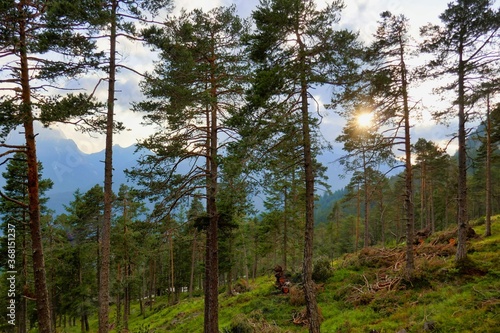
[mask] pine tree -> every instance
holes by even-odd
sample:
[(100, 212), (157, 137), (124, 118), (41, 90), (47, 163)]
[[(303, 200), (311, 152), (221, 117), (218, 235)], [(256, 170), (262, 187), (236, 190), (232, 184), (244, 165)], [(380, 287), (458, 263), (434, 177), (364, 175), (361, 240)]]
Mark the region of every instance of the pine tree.
[(435, 199), (434, 194), (436, 186), (445, 181), (447, 177), (445, 173), (449, 157), (444, 150), (439, 148), (434, 142), (420, 138), (412, 147), (414, 152), (416, 161), (415, 172), (420, 179), (420, 228), (427, 229), (431, 232), (436, 231), (434, 204)]
[(107, 109), (105, 121), (105, 130), (104, 187), (104, 215), (101, 245), (102, 266), (99, 290), (99, 333), (107, 333), (109, 329), (109, 293), (111, 240), (110, 236), (112, 213), (113, 153), (113, 134), (122, 128), (115, 124), (114, 118), (115, 110), (116, 79), (117, 69), (121, 67), (136, 72), (136, 70), (117, 64), (117, 54), (118, 36), (123, 36), (136, 39), (138, 34), (134, 23), (147, 21), (144, 15), (148, 14), (157, 15), (159, 10), (168, 8), (171, 0), (158, 0), (150, 1), (136, 0), (132, 1), (110, 0), (104, 2), (103, 19), (95, 22), (99, 27), (108, 27), (109, 49), (109, 57), (105, 67), (108, 75), (107, 79), (108, 83)]
[[(6, 63), (3, 69), (11, 73), (10, 77), (0, 80), (12, 94), (4, 94), (0, 100), (1, 131), (3, 136), (19, 125), (23, 127), (25, 142), (24, 147), (14, 147), (2, 142), (1, 146), (15, 151), (24, 150), (28, 167), (28, 190), (31, 238), (33, 250), (33, 266), (35, 285), (37, 292), (37, 313), (40, 333), (54, 332), (46, 281), (45, 264), (41, 231), (38, 168), (34, 122), (38, 120), (51, 121), (80, 117), (87, 114), (95, 105), (90, 97), (83, 94), (76, 95), (70, 94), (65, 98), (58, 96), (45, 97), (42, 93), (61, 77), (75, 77), (96, 65), (99, 54), (94, 52), (94, 43), (81, 34), (79, 30), (87, 27), (86, 21), (98, 10), (89, 3), (83, 8), (70, 1), (56, 1), (42, 4), (38, 2), (9, 0), (0, 2), (0, 53)], [(74, 108), (58, 108), (63, 103), (75, 106)]]
[[(500, 58), (498, 51), (500, 40), (500, 10), (493, 8), (493, 2), (489, 0), (458, 0), (449, 4), (447, 9), (440, 16), (443, 25), (427, 25), (421, 29), (421, 34), (426, 38), (422, 44), (422, 51), (434, 54), (434, 59), (429, 62), (424, 70), (425, 75), (433, 78), (452, 77), (452, 82), (441, 87), (437, 92), (453, 91), (457, 94), (452, 107), (457, 107), (458, 127), (458, 190), (457, 194), (458, 208), (458, 239), (456, 257), (457, 264), (467, 259), (466, 237), (468, 228), (467, 191), (467, 154), (466, 150), (467, 122), (472, 116), (466, 108), (473, 106), (475, 101), (474, 94), (485, 82), (490, 82), (492, 77), (498, 79)], [(443, 113), (437, 113), (436, 116), (455, 114), (446, 109)]]
[[(370, 174), (382, 164), (391, 164), (394, 156), (391, 150), (391, 145), (387, 143), (387, 139), (373, 130), (377, 126), (364, 126), (359, 123), (359, 116), (365, 116), (364, 109), (361, 108), (351, 116), (343, 130), (342, 134), (338, 136), (336, 140), (344, 143), (344, 149), (348, 154), (341, 158), (340, 162), (348, 172), (357, 171), (361, 181), (360, 183), (363, 190), (364, 234), (363, 246), (367, 248), (370, 244), (369, 237), (369, 209), (371, 198), (371, 193), (375, 192), (372, 188), (369, 180)], [(351, 181), (357, 178), (353, 176)]]
[[(142, 258), (148, 258), (147, 252), (150, 250), (144, 245), (148, 237), (142, 229), (142, 224), (141, 217), (145, 215), (147, 211), (144, 205), (139, 199), (137, 195), (137, 191), (122, 183), (116, 196), (113, 200), (113, 204), (114, 212), (116, 217), (113, 222), (111, 231), (112, 259), (116, 280), (115, 286), (117, 307), (116, 327), (123, 327), (124, 330), (128, 330), (128, 315), (130, 312), (131, 302), (135, 297), (132, 292), (132, 287), (134, 282), (138, 277), (138, 269), (146, 261)], [(123, 303), (123, 317), (120, 309)]]
[[(7, 271), (15, 271), (19, 272), (20, 276), (16, 281), (17, 283), (16, 290), (21, 291), (18, 295), (21, 296), (15, 301), (19, 305), (16, 312), (17, 316), (16, 327), (18, 327), (18, 332), (23, 333), (27, 332), (28, 312), (28, 292), (33, 289), (29, 284), (30, 277), (27, 274), (32, 272), (29, 270), (31, 247), (29, 228), (29, 213), (27, 209), (28, 202), (27, 191), (27, 165), (24, 153), (15, 153), (8, 161), (6, 170), (2, 175), (6, 182), (0, 198), (0, 215), (3, 221), (1, 227), (4, 235), (8, 235), (8, 229), (14, 229), (16, 238), (16, 251), (15, 258), (12, 262), (8, 261), (6, 256), (0, 264)], [(46, 203), (48, 198), (44, 197), (44, 193), (51, 188), (53, 184), (51, 180), (47, 179), (40, 179), (43, 171), (42, 165), (39, 161), (38, 166), (40, 180), (39, 185), (40, 194), (41, 214), (47, 213)], [(7, 241), (7, 237), (3, 236), (0, 245), (0, 251), (7, 254), (9, 247)]]
[(355, 106), (359, 112), (369, 112), (372, 116), (373, 128), (378, 129), (390, 125), (391, 130), (384, 130), (384, 136), (378, 140), (379, 144), (372, 148), (382, 150), (381, 156), (385, 155), (386, 162), (391, 156), (387, 154), (387, 148), (397, 145), (403, 146), (405, 165), (405, 211), (407, 247), (405, 273), (408, 279), (412, 277), (414, 269), (413, 247), (414, 229), (414, 212), (410, 130), (411, 128), (410, 114), (413, 109), (410, 105), (410, 87), (411, 79), (409, 73), (408, 63), (410, 48), (410, 44), (408, 20), (402, 15), (397, 16), (389, 12), (383, 12), (376, 33), (374, 34), (375, 40), (367, 50), (366, 59), (368, 67), (362, 80), (363, 84), (355, 99)]
[(77, 190), (73, 195), (73, 200), (65, 207), (66, 213), (58, 216), (55, 222), (57, 227), (64, 234), (59, 239), (60, 246), (56, 252), (60, 261), (55, 267), (57, 288), (60, 292), (57, 301), (60, 307), (58, 315), (69, 315), (79, 319), (82, 332), (89, 331), (89, 319), (96, 309), (95, 295), (99, 282), (100, 257), (98, 244), (101, 230), (103, 215), (103, 190), (100, 185), (96, 185), (84, 193)]
[(305, 190), (305, 222), (303, 272), (303, 283), (306, 301), (310, 332), (320, 332), (320, 317), (315, 295), (312, 277), (312, 254), (313, 246), (315, 170), (313, 151), (314, 142), (313, 137), (314, 118), (310, 114), (309, 105), (311, 94), (310, 90), (313, 86), (331, 83), (341, 83), (355, 65), (355, 60), (346, 55), (352, 55), (355, 44), (355, 35), (347, 31), (337, 31), (333, 28), (339, 19), (339, 13), (343, 6), (341, 1), (336, 1), (319, 11), (313, 1), (290, 0), (262, 1), (252, 15), (256, 25), (256, 31), (248, 37), (249, 50), (252, 59), (257, 65), (256, 79), (250, 99), (250, 109), (254, 112), (261, 110), (261, 117), (251, 115), (258, 120), (257, 126), (261, 124), (275, 132), (279, 126), (271, 127), (272, 122), (289, 118), (297, 121), (301, 148)]
[(159, 51), (161, 60), (143, 82), (142, 87), (147, 99), (135, 105), (136, 111), (146, 112), (145, 120), (158, 126), (158, 132), (139, 144), (147, 149), (153, 153), (145, 156), (139, 161), (140, 166), (130, 174), (146, 187), (148, 193), (154, 200), (161, 199), (166, 210), (160, 215), (165, 216), (184, 197), (197, 195), (202, 189), (206, 198), (206, 228), (207, 240), (205, 267), (205, 315), (204, 332), (218, 332), (218, 228), (220, 215), (217, 204), (219, 182), (220, 156), (224, 153), (222, 148), (233, 136), (233, 130), (225, 125), (230, 114), (242, 103), (248, 64), (242, 52), (240, 38), (246, 27), (243, 21), (235, 15), (235, 7), (225, 8), (219, 7), (207, 13), (197, 10), (168, 20), (163, 28), (154, 27), (144, 32), (145, 39), (152, 48)]
[(194, 289), (195, 278), (197, 263), (197, 258), (196, 254), (199, 249), (198, 241), (199, 243), (200, 233), (195, 224), (197, 219), (198, 219), (204, 215), (204, 209), (202, 204), (198, 197), (195, 196), (190, 205), (187, 215), (187, 231), (192, 235), (191, 248), (191, 263), (189, 285), (188, 290), (190, 299), (192, 297)]

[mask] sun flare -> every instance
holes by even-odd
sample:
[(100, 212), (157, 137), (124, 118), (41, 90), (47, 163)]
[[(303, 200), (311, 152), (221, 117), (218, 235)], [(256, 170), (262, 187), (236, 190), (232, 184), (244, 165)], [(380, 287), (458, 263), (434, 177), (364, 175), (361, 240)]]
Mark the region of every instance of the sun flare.
[(358, 126), (366, 128), (372, 125), (373, 118), (373, 114), (371, 113), (362, 113), (357, 116), (357, 122)]

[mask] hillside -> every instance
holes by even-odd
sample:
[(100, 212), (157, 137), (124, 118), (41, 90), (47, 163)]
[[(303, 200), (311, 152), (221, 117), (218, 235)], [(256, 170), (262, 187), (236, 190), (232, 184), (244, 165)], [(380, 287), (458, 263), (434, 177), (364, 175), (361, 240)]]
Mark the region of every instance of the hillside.
[[(319, 285), (318, 301), (324, 318), (322, 332), (486, 332), (500, 332), (500, 215), (494, 219), (493, 237), (476, 236), (469, 243), (470, 263), (460, 268), (455, 267), (453, 234), (451, 230), (434, 234), (415, 249), (416, 256), (417, 276), (412, 283), (402, 280), (402, 264), (404, 260), (404, 245), (388, 248), (372, 247), (343, 257), (334, 261), (332, 275)], [(305, 309), (298, 289), (293, 286), (289, 295), (284, 295), (275, 290), (273, 276), (266, 276), (250, 282), (248, 291), (242, 291), (247, 283), (240, 281), (240, 293), (232, 296), (220, 291), (220, 326), (223, 332), (308, 332), (303, 326), (293, 324), (293, 319), (301, 323), (301, 314)], [(184, 298), (177, 304), (169, 307), (167, 298), (159, 298), (147, 308), (145, 315), (141, 317), (139, 303), (133, 304), (129, 327), (131, 332), (201, 332), (203, 317), (203, 300), (201, 296), (190, 299)], [(478, 236), (485, 230), (480, 220), (472, 225)], [(91, 320), (91, 332), (96, 332), (96, 316)], [(79, 332), (79, 325), (62, 331), (65, 332)], [(117, 313), (113, 307), (113, 317)]]

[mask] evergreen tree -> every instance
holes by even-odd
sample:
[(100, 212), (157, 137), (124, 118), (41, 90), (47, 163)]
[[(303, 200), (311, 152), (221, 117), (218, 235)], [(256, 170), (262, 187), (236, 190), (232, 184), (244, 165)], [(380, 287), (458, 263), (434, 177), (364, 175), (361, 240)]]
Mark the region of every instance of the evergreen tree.
[(359, 83), (355, 87), (354, 94), (348, 98), (347, 103), (354, 110), (354, 114), (361, 114), (366, 113), (372, 117), (371, 123), (372, 131), (383, 130), (383, 136), (379, 134), (378, 144), (371, 149), (380, 150), (380, 156), (387, 161), (391, 156), (387, 154), (389, 149), (395, 145), (404, 146), (401, 150), (405, 152), (405, 199), (407, 248), (406, 263), (406, 277), (411, 278), (414, 269), (413, 250), (414, 216), (412, 168), (411, 160), (410, 115), (410, 79), (408, 64), (410, 42), (407, 19), (402, 15), (396, 16), (389, 12), (383, 12), (376, 33), (374, 34), (375, 40), (367, 50), (366, 57), (367, 68)]
[[(452, 108), (457, 107), (458, 125), (458, 193), (457, 197), (458, 205), (458, 239), (456, 261), (461, 262), (467, 259), (466, 237), (468, 225), (467, 196), (467, 158), (466, 154), (467, 121), (473, 116), (466, 110), (475, 103), (474, 91), (479, 89), (484, 82), (490, 82), (492, 78), (498, 78), (500, 56), (498, 52), (500, 39), (500, 10), (493, 8), (493, 1), (487, 0), (458, 0), (449, 4), (447, 9), (440, 16), (443, 26), (427, 25), (421, 29), (421, 33), (425, 38), (421, 49), (434, 55), (434, 59), (429, 62), (424, 70), (426, 75), (434, 78), (451, 77), (453, 82), (441, 87), (437, 92), (452, 91), (456, 93)], [(436, 114), (436, 116), (443, 116), (447, 114), (454, 114), (449, 110), (445, 110), (444, 114)]]
[(204, 208), (199, 198), (195, 196), (191, 203), (188, 211), (187, 216), (186, 230), (188, 234), (192, 235), (191, 248), (191, 263), (189, 285), (188, 290), (190, 299), (192, 297), (195, 286), (195, 276), (197, 272), (197, 255), (196, 255), (199, 250), (199, 246), (201, 235), (199, 231), (196, 227), (196, 221), (204, 215)]
[(355, 60), (349, 57), (355, 45), (355, 35), (347, 31), (337, 31), (333, 28), (339, 19), (339, 13), (343, 6), (340, 1), (336, 1), (319, 11), (313, 1), (289, 0), (262, 1), (252, 15), (256, 25), (256, 31), (248, 37), (249, 49), (252, 58), (258, 66), (252, 93), (249, 99), (252, 111), (261, 110), (260, 117), (253, 114), (250, 118), (257, 119), (257, 126), (265, 126), (275, 132), (279, 126), (272, 127), (272, 121), (291, 119), (297, 122), (299, 134), (305, 185), (305, 223), (303, 273), (303, 282), (307, 306), (307, 310), (310, 332), (320, 332), (320, 317), (315, 295), (312, 277), (312, 260), (314, 217), (314, 190), (315, 184), (313, 127), (315, 122), (310, 113), (309, 104), (311, 97), (310, 89), (314, 86), (331, 83), (340, 83), (355, 65)]
[[(0, 83), (6, 85), (5, 90), (11, 90), (13, 94), (4, 94), (0, 99), (0, 113), (2, 138), (17, 126), (22, 125), (25, 139), (24, 147), (15, 147), (2, 142), (1, 146), (12, 150), (25, 152), (28, 168), (28, 190), (31, 238), (33, 250), (33, 267), (35, 286), (37, 293), (37, 313), (40, 333), (54, 332), (46, 281), (46, 273), (41, 231), (38, 167), (34, 124), (36, 120), (51, 121), (79, 118), (95, 110), (96, 106), (91, 97), (84, 94), (49, 97), (42, 93), (52, 87), (59, 77), (75, 77), (96, 65), (99, 54), (94, 52), (94, 43), (81, 34), (81, 30), (88, 27), (87, 20), (95, 14), (99, 4), (90, 2), (85, 4), (85, 9), (79, 3), (63, 0), (45, 3), (22, 0), (5, 0), (0, 3), (0, 54), (6, 62), (2, 69), (10, 74), (1, 79)], [(60, 108), (61, 105), (73, 107)]]
[(415, 170), (416, 175), (420, 180), (420, 229), (427, 229), (431, 232), (436, 231), (435, 200), (434, 195), (435, 191), (438, 186), (445, 186), (447, 165), (449, 164), (449, 156), (433, 142), (420, 138), (416, 143), (412, 145), (415, 156), (416, 165)]
[[(137, 111), (147, 112), (145, 120), (158, 126), (158, 132), (139, 144), (152, 152), (139, 161), (140, 167), (131, 172), (147, 190), (153, 199), (161, 197), (167, 210), (171, 210), (182, 197), (194, 195), (204, 188), (207, 201), (207, 246), (205, 265), (205, 317), (204, 332), (218, 332), (218, 228), (220, 215), (217, 205), (220, 156), (225, 152), (222, 148), (233, 136), (232, 130), (226, 126), (226, 119), (241, 105), (247, 74), (247, 62), (242, 52), (240, 38), (246, 27), (245, 23), (235, 15), (235, 7), (226, 8), (218, 7), (207, 13), (197, 10), (190, 13), (183, 12), (180, 16), (169, 20), (163, 28), (152, 28), (144, 32), (145, 40), (156, 50), (160, 51), (160, 59), (154, 72), (148, 75), (141, 85), (148, 100), (134, 105)], [(189, 170), (181, 172), (182, 167)]]
[[(498, 179), (493, 171), (498, 166), (498, 144), (500, 140), (499, 133), (499, 123), (500, 105), (498, 104), (492, 108), (489, 94), (487, 95), (487, 107), (486, 118), (481, 124), (477, 131), (481, 145), (478, 149), (478, 155), (475, 160), (478, 166), (475, 170), (472, 187), (478, 187), (477, 191), (482, 193), (481, 189), (485, 187), (484, 193), (485, 195), (485, 205), (484, 209), (485, 215), (485, 236), (491, 236), (491, 217), (493, 213), (493, 200), (496, 190), (494, 187)], [(481, 129), (484, 125), (484, 134)], [(483, 198), (478, 200), (482, 202)]]
[[(21, 275), (16, 280), (16, 290), (23, 291), (15, 294), (19, 297), (16, 300), (16, 327), (18, 327), (18, 332), (23, 333), (28, 331), (27, 323), (29, 318), (28, 309), (28, 298), (33, 292), (33, 286), (29, 286), (30, 277), (28, 273), (32, 273), (28, 266), (32, 264), (31, 255), (31, 245), (29, 229), (29, 222), (27, 180), (27, 165), (24, 153), (16, 153), (9, 159), (6, 170), (2, 175), (6, 182), (0, 198), (0, 215), (2, 219), (1, 227), (3, 232), (1, 239), (0, 248), (1, 253), (11, 253), (7, 236), (10, 230), (15, 230), (15, 259), (6, 260), (11, 257), (4, 256), (0, 263), (3, 271), (17, 271)], [(38, 164), (41, 212), (42, 216), (47, 213), (46, 203), (48, 198), (44, 197), (44, 193), (51, 188), (53, 184), (51, 180), (41, 178), (43, 169), (40, 161)]]
[(108, 86), (107, 109), (105, 123), (104, 195), (104, 215), (101, 245), (102, 266), (99, 289), (99, 333), (106, 333), (109, 329), (109, 302), (110, 256), (112, 207), (113, 147), (113, 133), (121, 128), (115, 124), (114, 118), (115, 110), (116, 74), (119, 67), (117, 63), (117, 54), (118, 36), (122, 35), (133, 39), (137, 38), (137, 31), (134, 23), (147, 21), (145, 15), (149, 13), (155, 15), (162, 9), (166, 9), (170, 4), (171, 0), (158, 0), (150, 1), (136, 0), (132, 1), (108, 0), (103, 3), (105, 19), (96, 23), (102, 27), (106, 27), (109, 40), (109, 56), (106, 66)]
[(95, 310), (97, 305), (95, 295), (99, 282), (100, 259), (98, 242), (99, 242), (103, 216), (103, 187), (96, 185), (83, 194), (78, 189), (74, 194), (73, 200), (65, 207), (67, 213), (60, 216), (56, 219), (56, 226), (65, 232), (65, 237), (59, 240), (60, 246), (57, 252), (59, 265), (55, 265), (57, 287), (61, 292), (56, 302), (60, 305), (60, 315), (68, 315), (79, 319), (82, 332), (89, 331), (89, 318)]
[[(357, 171), (361, 181), (360, 184), (363, 190), (364, 234), (363, 246), (366, 247), (370, 245), (369, 236), (369, 208), (371, 199), (370, 197), (373, 190), (370, 184), (370, 173), (372, 173), (381, 165), (385, 163), (390, 164), (393, 160), (392, 145), (388, 144), (388, 140), (374, 131), (372, 125), (366, 126), (359, 123), (359, 117), (366, 116), (364, 109), (359, 109), (360, 111), (351, 116), (343, 130), (342, 134), (338, 136), (336, 140), (344, 143), (344, 149), (348, 154), (341, 159), (340, 161), (348, 172)], [(357, 177), (353, 176), (350, 182), (353, 182)]]
[[(116, 285), (114, 289), (116, 296), (117, 307), (116, 326), (128, 330), (128, 315), (130, 312), (131, 301), (135, 298), (132, 294), (133, 283), (138, 277), (138, 269), (143, 261), (142, 258), (146, 258), (148, 249), (141, 246), (147, 237), (141, 230), (141, 216), (146, 215), (146, 209), (143, 203), (139, 201), (137, 194), (135, 190), (126, 185), (122, 184), (114, 201), (114, 211), (116, 217), (112, 226), (111, 238), (113, 265), (116, 269), (114, 271), (116, 279)], [(120, 309), (123, 303), (123, 317)], [(136, 297), (142, 297), (138, 293)]]

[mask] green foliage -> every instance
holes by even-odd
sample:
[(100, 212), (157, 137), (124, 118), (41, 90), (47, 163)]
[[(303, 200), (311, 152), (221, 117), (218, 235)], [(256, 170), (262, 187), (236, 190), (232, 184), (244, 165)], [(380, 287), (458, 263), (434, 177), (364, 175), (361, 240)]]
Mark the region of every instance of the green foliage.
[[(189, 301), (178, 291), (192, 282), (196, 285), (203, 272), (204, 237), (211, 217), (217, 216), (222, 237), (219, 242), (220, 274), (237, 274), (240, 279), (234, 286), (235, 295), (221, 294), (225, 286), (220, 285), (221, 327), (225, 332), (301, 332), (306, 329), (291, 324), (292, 315), (301, 311), (304, 304), (301, 273), (296, 273), (301, 261), (305, 210), (304, 144), (312, 138), (313, 157), (324, 148), (316, 131), (319, 122), (307, 106), (313, 88), (326, 84), (334, 86), (332, 106), (341, 104), (341, 97), (349, 98), (347, 106), (382, 105), (381, 101), (391, 102), (379, 113), (384, 120), (399, 113), (400, 79), (407, 72), (398, 67), (397, 46), (408, 43), (406, 19), (384, 11), (376, 42), (366, 55), (378, 69), (368, 75), (367, 94), (359, 94), (360, 83), (340, 88), (343, 83), (357, 81), (362, 49), (352, 31), (334, 29), (344, 4), (338, 0), (318, 10), (312, 0), (263, 0), (253, 14), (257, 34), (246, 34), (247, 23), (235, 15), (236, 7), (187, 12), (142, 32), (142, 36), (161, 57), (153, 72), (147, 74), (141, 86), (147, 100), (135, 104), (134, 109), (146, 112), (145, 121), (161, 126), (155, 134), (141, 143), (144, 153), (134, 174), (146, 191), (140, 193), (123, 186), (115, 199), (112, 235), (112, 298), (123, 299), (126, 291), (132, 300), (159, 293), (154, 305), (131, 307), (130, 332), (199, 332), (203, 322), (202, 290), (197, 289)], [(362, 160), (348, 157), (341, 162), (352, 170), (362, 167), (364, 172), (356, 172), (341, 201), (325, 196), (318, 200), (315, 238), (315, 251), (322, 256), (313, 268), (313, 279), (326, 285), (318, 296), (325, 319), (324, 332), (363, 332), (367, 330), (419, 332), (430, 321), (439, 332), (488, 331), (498, 323), (500, 262), (498, 237), (470, 240), (470, 258), (455, 265), (451, 259), (456, 249), (449, 242), (437, 242), (442, 233), (415, 248), (417, 270), (411, 280), (401, 279), (401, 183), (375, 170), (379, 163), (393, 157), (379, 134), (360, 131), (351, 118), (339, 139), (349, 153), (362, 155)], [(47, 2), (6, 0), (0, 3), (0, 52), (8, 59), (28, 50), (30, 63), (30, 86), (20, 86), (20, 68), (16, 59), (5, 64), (2, 82), (10, 92), (0, 97), (0, 138), (5, 137), (17, 125), (38, 120), (48, 126), (63, 120), (99, 130), (107, 120), (99, 115), (104, 105), (88, 94), (46, 95), (47, 86), (66, 76), (73, 78), (100, 66), (101, 52), (96, 52), (94, 42), (81, 33), (107, 27), (110, 19), (117, 19), (120, 31), (136, 37), (140, 34), (127, 15), (146, 20), (145, 10), (155, 14), (171, 4), (171, 0), (106, 2), (57, 0)], [(77, 191), (66, 212), (54, 221), (43, 215), (49, 284), (55, 315), (84, 320), (96, 310), (98, 247), (102, 218), (102, 187), (96, 186), (84, 194)], [(473, 106), (498, 82), (498, 58), (490, 57), (498, 44), (498, 9), (490, 9), (492, 1), (481, 0), (469, 2), (457, 0), (441, 16), (446, 28), (429, 26), (422, 30), (429, 39), (423, 49), (438, 56), (426, 69), (433, 75), (456, 74), (456, 45), (473, 36), (463, 55), (477, 58), (468, 62), (469, 90), (465, 102)], [(430, 142), (419, 140), (416, 144), (415, 190), (416, 216), (424, 227), (431, 221), (438, 230), (456, 221), (456, 169), (450, 157)], [(264, 170), (265, 198), (266, 213), (250, 221), (246, 215), (251, 209), (248, 198), (251, 189), (243, 172)], [(392, 244), (391, 248), (375, 247), (341, 257), (358, 248), (359, 224), (354, 203), (363, 187), (368, 195), (365, 217), (371, 221), (364, 234), (376, 243)], [(277, 295), (271, 279), (264, 276), (251, 283), (250, 276), (266, 273), (281, 259), (285, 262), (295, 284), (290, 295)], [(2, 199), (0, 203), (1, 218), (18, 223), (25, 254), (29, 252), (27, 210)], [(25, 204), (24, 173), (8, 165), (6, 194)], [(472, 177), (472, 217), (482, 214), (483, 182), (479, 167)], [(217, 214), (207, 213), (199, 198), (206, 195), (207, 177), (212, 175)], [(159, 204), (146, 221), (141, 199), (148, 196)], [(324, 168), (313, 158), (305, 163), (314, 170), (314, 182), (321, 178)], [(195, 197), (186, 217), (181, 209), (183, 196)], [(19, 101), (23, 89), (31, 93), (32, 101)], [(111, 4), (117, 4), (123, 12), (112, 18)], [(40, 193), (50, 186), (49, 181), (40, 181)], [(493, 138), (498, 141), (498, 121), (494, 122)], [(301, 136), (308, 127), (315, 133), (309, 138)], [(493, 28), (494, 34), (485, 40), (484, 31)], [(18, 30), (24, 23), (28, 28), (27, 36)], [(456, 89), (454, 81), (440, 90)], [(221, 136), (229, 139), (210, 147)], [(179, 292), (172, 299), (171, 285)], [(472, 49), (485, 41), (484, 48)], [(482, 230), (482, 220), (474, 226)], [(22, 160), (16, 154), (11, 162)]]
[(143, 325), (142, 325), (137, 329), (131, 332), (134, 333), (150, 333), (155, 332), (155, 330), (151, 330), (150, 327), (152, 325), (145, 324)]
[[(199, 196), (201, 190), (207, 189), (207, 180), (210, 176), (213, 182), (222, 174), (221, 168), (224, 152), (221, 144), (227, 145), (230, 140), (223, 143), (214, 140), (224, 132), (232, 138), (232, 129), (225, 126), (225, 122), (243, 101), (245, 87), (247, 83), (248, 63), (242, 51), (240, 38), (247, 28), (245, 23), (236, 14), (234, 7), (225, 8), (219, 7), (205, 13), (200, 10), (182, 13), (177, 17), (169, 19), (164, 26), (144, 30), (143, 34), (147, 44), (160, 53), (161, 61), (157, 62), (154, 71), (146, 76), (141, 85), (147, 100), (134, 104), (134, 110), (144, 112), (145, 121), (159, 126), (155, 134), (139, 143), (145, 154), (139, 161), (139, 166), (128, 172), (140, 185), (147, 189), (144, 194), (156, 201), (161, 201), (161, 206), (167, 212), (177, 205), (181, 198)], [(211, 168), (200, 167), (211, 162)], [(218, 184), (213, 183), (213, 189), (217, 188)], [(215, 194), (207, 193), (209, 197)]]
[(313, 279), (316, 283), (325, 282), (334, 274), (333, 268), (329, 259), (324, 258), (317, 260), (314, 264), (314, 266), (312, 276)]
[[(74, 124), (75, 130), (85, 132), (92, 132), (105, 133), (106, 119), (102, 112), (105, 105), (92, 96), (83, 93), (75, 94), (70, 93), (64, 96), (55, 95), (47, 98), (43, 104), (39, 106), (40, 111), (39, 120), (47, 127), (59, 122), (70, 122)], [(124, 129), (123, 125), (119, 122), (115, 122), (113, 128), (116, 133)]]
[[(6, 272), (17, 271), (15, 288), (16, 314), (16, 327), (26, 327), (26, 318), (35, 315), (34, 305), (24, 301), (23, 295), (19, 292), (27, 287), (32, 279), (32, 272), (31, 239), (29, 230), (30, 216), (28, 206), (28, 168), (25, 154), (22, 148), (7, 160), (7, 168), (2, 174), (6, 184), (0, 190), (2, 197), (0, 197), (0, 253), (3, 253), (0, 260), (0, 270), (1, 274), (0, 289), (6, 295), (10, 294), (7, 290), (11, 289), (7, 279), (11, 274)], [(38, 162), (40, 202), (41, 212), (43, 221), (47, 222), (51, 217), (46, 205), (48, 199), (45, 195), (46, 191), (52, 188), (53, 182), (49, 179), (42, 179), (43, 169), (42, 163)], [(8, 305), (8, 300), (12, 298), (12, 291), (10, 291), (11, 296), (2, 298), (0, 304), (5, 309)], [(6, 315), (0, 319), (0, 328), (5, 324), (4, 320), (11, 320)], [(14, 327), (6, 324), (5, 330)], [(9, 234), (15, 238), (8, 238)], [(11, 234), (13, 229), (16, 234)], [(14, 259), (10, 256), (14, 254)], [(21, 318), (25, 318), (23, 323)]]
[[(380, 267), (365, 266), (360, 260), (355, 260), (361, 253), (354, 253), (334, 261), (335, 272), (318, 295), (318, 300), (324, 319), (321, 328), (323, 332), (340, 332), (365, 333), (369, 330), (395, 332), (404, 329), (412, 333), (422, 332), (426, 323), (433, 322), (438, 332), (494, 332), (497, 324), (496, 318), (500, 310), (499, 292), (500, 288), (499, 257), (500, 223), (500, 216), (493, 223), (493, 237), (471, 240), (471, 246), (474, 250), (470, 255), (476, 266), (487, 272), (479, 275), (472, 271), (460, 272), (455, 266), (451, 255), (446, 256), (442, 246), (429, 244), (417, 250), (416, 259), (417, 270), (427, 282), (420, 285), (409, 283), (391, 288), (375, 290), (375, 286), (383, 280), (384, 275), (396, 280), (400, 276), (398, 270), (392, 270), (400, 259), (395, 254), (391, 264)], [(305, 328), (291, 324), (293, 314), (302, 310), (303, 305), (291, 305), (289, 295), (279, 295), (274, 292), (274, 277), (260, 277), (250, 284), (250, 291), (232, 296), (225, 293), (219, 296), (221, 307), (221, 331), (228, 332), (305, 332)], [(184, 299), (172, 307), (163, 296), (155, 303), (153, 312), (147, 314), (145, 318), (139, 315), (137, 302), (133, 304), (129, 330), (138, 332), (147, 328), (151, 332), (198, 332), (202, 325), (203, 303), (202, 298)], [(404, 253), (404, 246), (388, 249), (378, 248), (371, 250), (374, 255)], [(447, 270), (446, 280), (436, 272)], [(78, 327), (67, 331), (77, 333)], [(482, 226), (478, 226), (476, 232), (481, 233)], [(96, 326), (92, 318), (91, 328)], [(364, 293), (360, 299), (360, 289)], [(436, 235), (433, 241), (441, 236)]]

